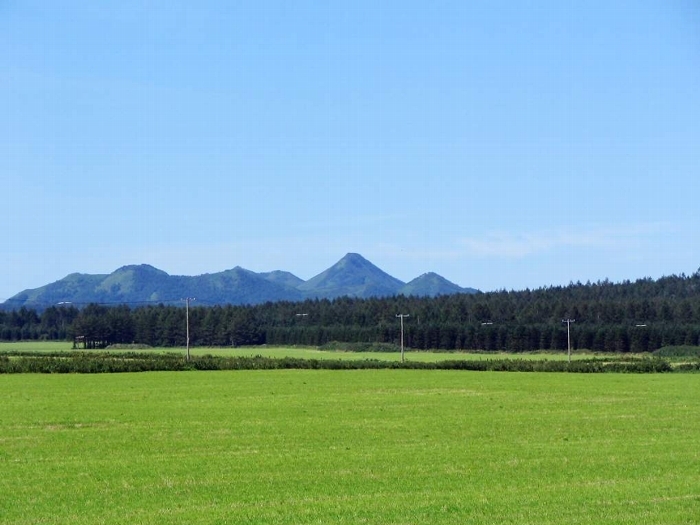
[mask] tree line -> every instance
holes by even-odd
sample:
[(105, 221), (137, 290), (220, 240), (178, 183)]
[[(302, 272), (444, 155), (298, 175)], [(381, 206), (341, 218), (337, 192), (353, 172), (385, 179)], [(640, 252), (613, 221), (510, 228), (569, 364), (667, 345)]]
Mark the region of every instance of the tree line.
[(185, 346), (188, 316), (191, 344), (200, 346), (287, 345), (320, 346), (334, 341), (352, 343), (398, 343), (400, 338), (398, 314), (409, 314), (404, 320), (404, 339), (406, 347), (418, 349), (508, 351), (565, 350), (568, 344), (567, 327), (561, 320), (570, 319), (572, 348), (609, 352), (646, 352), (670, 345), (700, 345), (700, 271), (693, 274), (615, 283), (603, 281), (530, 290), (448, 295), (434, 298), (397, 296), (389, 298), (317, 300), (268, 303), (254, 306), (200, 305), (188, 308), (161, 304), (140, 306), (92, 304), (79, 308), (74, 305), (52, 305), (42, 310), (23, 308), (0, 312), (0, 339), (7, 341), (26, 340), (72, 340), (79, 337), (110, 343), (138, 343), (153, 346)]

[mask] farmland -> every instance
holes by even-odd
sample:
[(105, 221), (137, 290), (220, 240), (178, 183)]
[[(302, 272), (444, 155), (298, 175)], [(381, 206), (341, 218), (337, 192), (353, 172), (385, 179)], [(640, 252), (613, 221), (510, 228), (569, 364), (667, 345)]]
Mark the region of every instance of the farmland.
[(551, 524), (694, 523), (700, 512), (700, 387), (696, 374), (623, 375), (537, 374), (396, 370), (331, 371), (323, 370), (278, 370), (266, 371), (151, 373), (104, 375), (12, 375), (0, 377), (0, 465), (0, 515), (4, 524), (131, 523), (336, 523), (417, 524), (476, 523)]
[[(292, 357), (303, 359), (373, 359), (395, 361), (401, 360), (399, 351), (388, 352), (376, 351), (368, 352), (336, 350), (330, 351), (308, 346), (285, 346), (263, 345), (236, 348), (228, 347), (191, 347), (191, 356), (201, 356), (210, 355), (227, 357), (236, 356), (248, 357), (253, 356), (260, 356), (274, 358)], [(406, 359), (414, 361), (427, 362), (446, 360), (482, 360), (505, 359), (548, 360), (567, 360), (567, 352), (530, 352), (514, 353), (510, 352), (418, 351), (407, 349), (405, 353)], [(0, 353), (27, 352), (45, 353), (72, 352), (71, 342), (42, 341), (44, 342), (31, 341), (29, 342), (0, 342)], [(185, 354), (185, 348), (159, 347), (140, 349), (146, 353)], [(572, 352), (572, 359), (583, 359), (598, 355), (613, 358), (623, 354), (597, 353), (586, 351)], [(109, 353), (132, 352), (131, 348), (110, 348)]]

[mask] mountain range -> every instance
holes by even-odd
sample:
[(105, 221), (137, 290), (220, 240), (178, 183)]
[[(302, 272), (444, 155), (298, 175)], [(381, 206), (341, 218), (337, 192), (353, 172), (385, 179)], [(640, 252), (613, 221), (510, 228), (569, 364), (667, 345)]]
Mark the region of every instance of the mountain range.
[(217, 273), (194, 276), (172, 276), (163, 271), (146, 264), (125, 266), (107, 275), (73, 273), (58, 281), (41, 287), (20, 292), (3, 303), (3, 308), (45, 307), (62, 303), (82, 304), (97, 303), (131, 304), (161, 302), (165, 304), (180, 302), (187, 297), (196, 298), (202, 304), (256, 304), (281, 301), (301, 301), (307, 299), (331, 299), (345, 296), (358, 298), (385, 297), (399, 295), (432, 296), (479, 292), (473, 288), (463, 288), (432, 272), (424, 274), (406, 283), (386, 273), (359, 254), (349, 253), (334, 265), (306, 282), (289, 272), (277, 271), (258, 273), (239, 267)]

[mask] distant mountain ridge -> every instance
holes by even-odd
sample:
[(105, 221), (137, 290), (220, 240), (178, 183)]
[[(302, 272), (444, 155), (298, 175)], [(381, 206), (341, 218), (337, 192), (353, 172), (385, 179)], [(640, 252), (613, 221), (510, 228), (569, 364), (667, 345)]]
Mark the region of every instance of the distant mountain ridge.
[(257, 273), (238, 266), (221, 272), (194, 276), (174, 276), (147, 264), (123, 266), (107, 276), (73, 273), (58, 281), (38, 288), (22, 291), (3, 303), (3, 309), (49, 306), (60, 303), (73, 303), (77, 304), (98, 303), (133, 304), (152, 302), (175, 303), (187, 297), (195, 297), (204, 304), (257, 304), (281, 301), (300, 301), (311, 298), (330, 299), (346, 296), (359, 298), (384, 297), (399, 295), (431, 296), (479, 292), (473, 288), (463, 288), (432, 272), (424, 274), (406, 283), (388, 274), (357, 253), (348, 253), (334, 265), (307, 281), (285, 271), (276, 271)]

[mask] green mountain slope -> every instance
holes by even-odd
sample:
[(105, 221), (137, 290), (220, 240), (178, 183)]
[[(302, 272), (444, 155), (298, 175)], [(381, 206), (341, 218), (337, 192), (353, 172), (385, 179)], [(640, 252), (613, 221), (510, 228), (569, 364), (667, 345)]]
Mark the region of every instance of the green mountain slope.
[(108, 275), (71, 274), (60, 280), (42, 287), (21, 292), (1, 305), (5, 309), (15, 309), (24, 306), (41, 309), (61, 303), (72, 303), (77, 306), (93, 303), (136, 305), (142, 303), (180, 304), (187, 297), (196, 298), (199, 304), (232, 304), (237, 305), (284, 301), (299, 301), (309, 298), (333, 298), (345, 296), (360, 298), (385, 297), (401, 294), (427, 296), (469, 292), (474, 290), (462, 288), (433, 273), (426, 274), (406, 284), (386, 273), (360, 255), (349, 253), (328, 269), (306, 282), (292, 274), (284, 271), (257, 273), (238, 267), (221, 272), (194, 276), (172, 276), (163, 271), (146, 264), (125, 266)]
[(463, 288), (453, 283), (441, 276), (433, 272), (428, 272), (416, 278), (409, 282), (400, 289), (398, 293), (408, 296), (426, 296), (435, 297), (441, 295), (447, 295), (461, 293), (476, 293), (478, 290), (471, 288)]
[(292, 288), (296, 288), (301, 285), (304, 281), (298, 277), (293, 274), (289, 272), (277, 270), (278, 271), (265, 272), (257, 273), (261, 276), (270, 281), (287, 286)]
[(22, 306), (41, 308), (61, 303), (86, 304), (90, 303), (129, 304), (160, 302), (167, 304), (179, 303), (186, 297), (196, 298), (200, 304), (257, 304), (269, 301), (289, 300), (294, 301), (302, 299), (302, 294), (294, 288), (271, 281), (255, 273), (239, 267), (222, 272), (191, 277), (187, 276), (172, 276), (149, 265), (133, 265), (123, 267), (108, 275), (92, 275), (72, 274), (56, 282), (36, 289), (23, 291), (4, 303), (4, 308), (18, 308)]
[(358, 254), (354, 253), (349, 253), (337, 263), (323, 272), (302, 284), (297, 288), (310, 297), (331, 298), (345, 296), (362, 298), (388, 296), (396, 295), (404, 283), (386, 273)]

